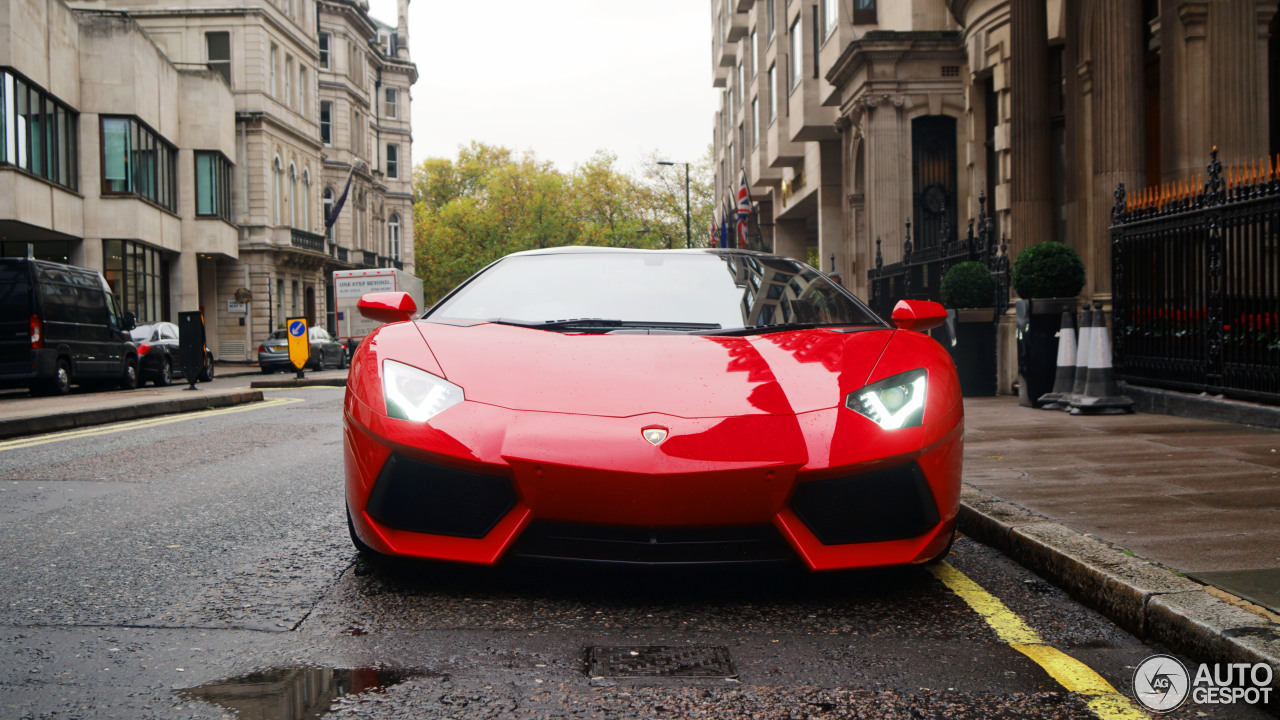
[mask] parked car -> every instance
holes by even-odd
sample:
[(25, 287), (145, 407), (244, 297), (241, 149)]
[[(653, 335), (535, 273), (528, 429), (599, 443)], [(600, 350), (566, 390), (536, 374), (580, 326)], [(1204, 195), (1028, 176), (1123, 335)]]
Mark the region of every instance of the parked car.
[[(315, 370), (321, 370), (329, 367), (346, 368), (348, 359), (346, 347), (334, 339), (324, 328), (310, 327), (309, 332), (310, 360), (305, 366)], [(258, 347), (260, 369), (264, 373), (271, 373), (280, 370), (293, 370), (294, 367), (288, 356), (288, 337), (286, 329), (277, 329)]]
[(559, 248), (518, 253), (499, 260), (466, 281), (421, 317), (412, 298), (404, 292), (371, 293), (358, 302), (362, 314), (389, 323), (371, 332), (353, 356), (344, 406), (345, 486), (349, 533), (359, 552), (490, 565), (506, 558), (654, 564), (792, 562), (816, 571), (931, 562), (947, 554), (954, 537), (961, 483), (963, 408), (956, 370), (945, 349), (923, 332), (944, 322), (947, 312), (937, 302), (903, 301), (893, 311), (894, 328), (815, 269), (796, 260), (743, 250), (634, 250), (611, 248)]
[[(176, 378), (185, 377), (182, 365), (179, 344), (179, 328), (175, 323), (161, 322), (136, 326), (130, 333), (137, 346), (139, 361), (140, 383), (150, 380), (157, 386), (167, 386)], [(202, 382), (210, 382), (215, 375), (213, 354), (206, 347), (205, 370), (197, 379)]]
[(27, 258), (0, 258), (0, 383), (10, 386), (27, 386), (36, 394), (66, 394), (72, 385), (88, 382), (110, 383), (131, 389), (138, 385), (138, 353), (128, 332), (134, 325), (131, 313), (123, 314), (107, 283), (96, 270)]

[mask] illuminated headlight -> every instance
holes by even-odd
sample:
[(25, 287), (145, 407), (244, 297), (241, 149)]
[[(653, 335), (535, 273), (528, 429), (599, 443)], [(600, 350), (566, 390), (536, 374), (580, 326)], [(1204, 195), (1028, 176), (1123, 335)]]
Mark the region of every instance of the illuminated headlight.
[(899, 374), (867, 386), (848, 395), (845, 406), (867, 417), (887, 430), (920, 426), (922, 422), (926, 396), (927, 372), (924, 368)]
[(419, 422), (424, 422), (465, 400), (462, 388), (432, 374), (399, 362), (388, 360), (383, 363), (383, 386), (387, 412), (390, 417)]

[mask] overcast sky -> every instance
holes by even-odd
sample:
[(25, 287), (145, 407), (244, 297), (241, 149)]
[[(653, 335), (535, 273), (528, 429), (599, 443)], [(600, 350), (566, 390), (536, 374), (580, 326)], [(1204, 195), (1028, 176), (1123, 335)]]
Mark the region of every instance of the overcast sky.
[[(414, 164), (427, 157), (456, 157), (457, 147), (473, 140), (529, 151), (567, 171), (602, 148), (617, 154), (624, 169), (634, 167), (646, 151), (655, 149), (674, 161), (698, 160), (711, 141), (717, 92), (711, 85), (709, 3), (704, 0), (649, 0), (645, 2), (619, 2), (615, 0), (501, 0), (448, 2), (412, 0), (409, 20), (410, 52), (421, 76), (412, 89)], [(390, 25), (396, 24), (396, 0), (371, 0), (371, 14)]]

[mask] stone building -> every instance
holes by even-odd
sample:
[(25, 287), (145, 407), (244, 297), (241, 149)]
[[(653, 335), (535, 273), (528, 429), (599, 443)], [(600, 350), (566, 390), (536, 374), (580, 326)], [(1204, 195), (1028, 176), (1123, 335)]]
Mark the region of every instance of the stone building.
[[(0, 248), (6, 255), (27, 254), (100, 269), (139, 321), (174, 320), (179, 311), (204, 308), (212, 351), (218, 360), (254, 360), (258, 343), (287, 316), (304, 315), (315, 325), (329, 321), (331, 271), (341, 268), (401, 265), (412, 271), (412, 244), (391, 241), (413, 236), (409, 196), (409, 90), (417, 70), (394, 45), (407, 43), (407, 0), (401, 0), (399, 25), (393, 32), (371, 20), (365, 0), (269, 0), (230, 4), (217, 0), (187, 0), (163, 6), (141, 0), (0, 0), (0, 72), (5, 73), (5, 98), (0, 107), (6, 147), (0, 165), (0, 207)], [(335, 16), (347, 17), (342, 33), (343, 69), (364, 109), (360, 124), (346, 126), (345, 156), (326, 143), (321, 101), (339, 82), (327, 64), (333, 50), (322, 47), (321, 26)], [(354, 159), (364, 160), (364, 206), (349, 203), (335, 232), (326, 232), (325, 198), (338, 192)], [(372, 107), (384, 75), (395, 78), (397, 114), (385, 127)], [(387, 181), (386, 137), (397, 137), (397, 176)], [(32, 115), (21, 102), (46, 104), (46, 115)]]
[[(1280, 153), (1280, 53), (1275, 0), (817, 0), (711, 0), (714, 85), (724, 89), (713, 132), (719, 197), (734, 193), (745, 170), (766, 236), (777, 252), (817, 262), (823, 271), (839, 271), (850, 288), (864, 298), (878, 248), (885, 264), (901, 259), (907, 220), (916, 244), (935, 242), (945, 227), (954, 233), (978, 214), (981, 194), (1012, 259), (1028, 245), (1051, 238), (1068, 243), (1082, 255), (1089, 275), (1083, 297), (1107, 304), (1110, 298), (1110, 211), (1118, 182), (1132, 190), (1192, 177), (1203, 169), (1215, 144), (1228, 165)], [(1014, 375), (1011, 353), (1001, 352), (1001, 385), (1008, 391)], [(1013, 336), (1011, 319), (1003, 328), (1006, 342)]]

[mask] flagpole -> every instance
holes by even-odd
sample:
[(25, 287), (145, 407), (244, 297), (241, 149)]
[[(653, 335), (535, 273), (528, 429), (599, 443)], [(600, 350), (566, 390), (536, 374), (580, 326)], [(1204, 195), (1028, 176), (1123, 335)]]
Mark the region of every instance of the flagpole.
[[(748, 202), (751, 207), (751, 212), (748, 217), (752, 214), (756, 214), (756, 219), (755, 224), (758, 249), (762, 251), (766, 250), (763, 240), (762, 232), (758, 216), (758, 211), (755, 210), (754, 202), (750, 188), (750, 183), (746, 181), (745, 185), (747, 192)], [(742, 173), (745, 180), (746, 176), (745, 165), (742, 165)]]

